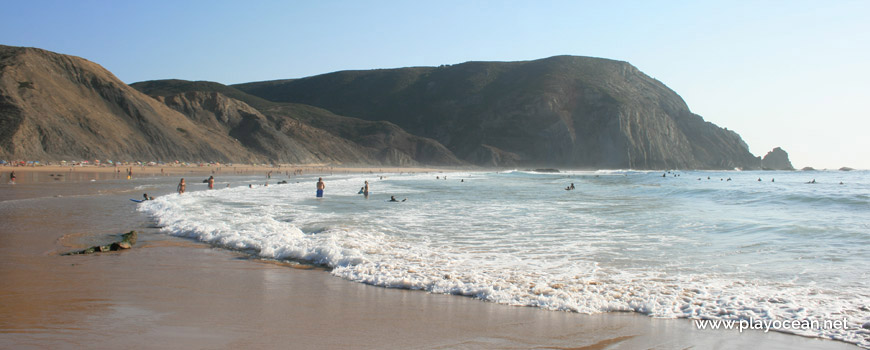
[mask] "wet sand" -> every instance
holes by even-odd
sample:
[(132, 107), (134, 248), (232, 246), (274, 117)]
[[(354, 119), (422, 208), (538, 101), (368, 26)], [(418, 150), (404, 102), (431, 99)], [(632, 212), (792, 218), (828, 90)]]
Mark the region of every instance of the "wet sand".
[[(493, 304), (464, 297), (373, 287), (332, 277), (327, 270), (288, 262), (269, 262), (160, 233), (151, 220), (135, 210), (135, 204), (126, 199), (140, 197), (142, 191), (126, 180), (105, 179), (63, 182), (36, 178), (36, 182), (0, 186), (0, 349), (157, 348), (184, 349), (288, 348), (421, 349), (489, 348), (498, 349), (603, 349), (674, 348), (856, 349), (854, 345), (777, 333), (697, 330), (689, 320), (655, 319), (632, 313), (586, 315)], [(140, 231), (138, 243), (130, 251), (74, 256), (58, 254), (107, 241), (128, 230)], [(157, 178), (143, 181), (155, 185), (154, 196), (174, 191), (174, 179)]]

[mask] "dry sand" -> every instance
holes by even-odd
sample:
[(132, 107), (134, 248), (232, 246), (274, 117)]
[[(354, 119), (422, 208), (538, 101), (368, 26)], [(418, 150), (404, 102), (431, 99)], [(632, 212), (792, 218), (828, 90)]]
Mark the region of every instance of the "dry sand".
[[(527, 349), (676, 349), (753, 348), (776, 349), (855, 349), (853, 345), (777, 333), (697, 330), (689, 320), (655, 319), (632, 313), (586, 315), (493, 304), (463, 297), (375, 287), (338, 279), (324, 270), (291, 263), (279, 263), (250, 259), (245, 255), (162, 234), (127, 198), (141, 196), (132, 184), (143, 181), (169, 187), (155, 192), (156, 196), (173, 190), (175, 178), (129, 181), (100, 177), (99, 172), (61, 180), (16, 170), (20, 184), (7, 186), (8, 171), (0, 188), (0, 348), (7, 349), (166, 349), (272, 349), (277, 348), (348, 349), (449, 349), (462, 348)], [(139, 242), (129, 251), (64, 257), (58, 254), (110, 240), (116, 235), (131, 230), (140, 230)]]

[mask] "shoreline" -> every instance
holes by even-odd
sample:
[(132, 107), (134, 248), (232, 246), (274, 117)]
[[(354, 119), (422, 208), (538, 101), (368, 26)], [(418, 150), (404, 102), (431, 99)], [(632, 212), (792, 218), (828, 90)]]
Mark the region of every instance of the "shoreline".
[(341, 167), (314, 165), (284, 165), (275, 167), (251, 165), (221, 166), (135, 166), (131, 167), (69, 166), (47, 165), (43, 166), (0, 166), (0, 185), (10, 184), (10, 172), (16, 172), (16, 184), (29, 183), (74, 182), (127, 179), (127, 169), (132, 168), (132, 179), (163, 177), (206, 176), (228, 176), (261, 175), (265, 177), (286, 178), (293, 176), (316, 175), (396, 173), (438, 173), (462, 171), (484, 171), (493, 169), (474, 169), (419, 167)]
[[(255, 259), (247, 255), (164, 234), (126, 199), (137, 191), (134, 185), (123, 181), (74, 182), (58, 183), (47, 177), (35, 177), (36, 182), (23, 182), (15, 186), (1, 186), (0, 217), (6, 225), (0, 236), (0, 278), (4, 279), (0, 292), (5, 297), (0, 309), (0, 347), (81, 348), (114, 348), (120, 346), (182, 348), (269, 348), (284, 347), (396, 349), (403, 348), (564, 348), (594, 349), (617, 348), (672, 348), (757, 347), (775, 349), (854, 349), (852, 344), (778, 333), (699, 330), (687, 319), (657, 319), (634, 313), (579, 314), (489, 303), (466, 297), (378, 287), (338, 279), (324, 270)], [(140, 242), (129, 251), (83, 256), (61, 256), (57, 254), (128, 230), (140, 230)], [(19, 201), (5, 193), (22, 191), (35, 200)], [(58, 189), (81, 192), (78, 196), (55, 197)]]

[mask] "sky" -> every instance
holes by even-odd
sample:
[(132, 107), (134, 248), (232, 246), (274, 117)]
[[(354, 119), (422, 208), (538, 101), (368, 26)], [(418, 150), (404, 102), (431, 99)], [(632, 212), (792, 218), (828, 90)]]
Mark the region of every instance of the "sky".
[(762, 156), (777, 146), (787, 151), (794, 166), (835, 169), (845, 166), (870, 170), (870, 1), (733, 0), (729, 1), (405, 1), (87, 1), (0, 0), (0, 45), (35, 47), (85, 58), (105, 67), (126, 83), (160, 79), (210, 80), (226, 84), (303, 77), (344, 70), (431, 66), (476, 61), (522, 61), (564, 55), (601, 57), (629, 62), (678, 93), (693, 112), (718, 125), (738, 132), (755, 155)]

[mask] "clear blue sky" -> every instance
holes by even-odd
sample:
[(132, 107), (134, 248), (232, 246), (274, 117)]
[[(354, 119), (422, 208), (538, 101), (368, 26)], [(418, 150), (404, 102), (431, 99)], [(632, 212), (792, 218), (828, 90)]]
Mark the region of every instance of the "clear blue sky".
[(738, 131), (756, 155), (763, 155), (774, 147), (783, 146), (796, 167), (837, 168), (845, 166), (870, 170), (870, 1), (448, 1), (428, 2), (396, 1), (84, 1), (0, 0), (0, 44), (36, 47), (89, 59), (106, 67), (126, 83), (169, 78), (218, 81), (225, 84), (309, 76), (341, 70), (440, 65), (482, 60), (493, 61), (529, 60), (564, 54), (601, 57), (627, 61), (672, 88), (685, 99), (691, 110), (717, 125)]

